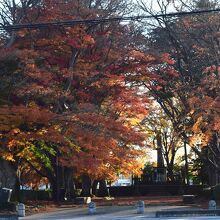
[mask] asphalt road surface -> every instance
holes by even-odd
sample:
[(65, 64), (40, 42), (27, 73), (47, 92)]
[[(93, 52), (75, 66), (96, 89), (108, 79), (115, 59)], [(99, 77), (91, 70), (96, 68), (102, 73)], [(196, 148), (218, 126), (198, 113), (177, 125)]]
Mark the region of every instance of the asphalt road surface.
[(88, 215), (88, 212), (86, 208), (70, 209), (71, 208), (65, 209), (58, 209), (57, 211), (29, 216), (21, 218), (18, 219), (21, 220), (145, 220), (143, 219), (150, 220), (158, 220), (156, 219), (166, 220), (170, 219), (177, 220), (207, 220), (220, 219), (220, 216), (214, 217), (215, 216), (191, 217), (186, 217), (166, 218), (168, 217), (160, 218), (155, 218), (155, 213), (156, 211), (165, 210), (180, 210), (185, 208), (186, 209), (188, 207), (161, 206), (157, 206), (149, 207), (145, 208), (145, 214), (140, 215), (136, 214), (136, 211), (134, 207), (130, 206), (111, 206), (109, 207), (98, 207), (97, 209), (97, 213), (93, 215)]

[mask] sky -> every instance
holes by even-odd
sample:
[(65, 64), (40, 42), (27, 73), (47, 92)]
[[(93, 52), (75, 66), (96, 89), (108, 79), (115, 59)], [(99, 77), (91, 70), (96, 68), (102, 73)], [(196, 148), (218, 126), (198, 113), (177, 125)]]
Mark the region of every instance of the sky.
[[(156, 12), (160, 12), (160, 8), (161, 8), (159, 5), (157, 0), (142, 0), (140, 1), (144, 2), (147, 7), (152, 7), (152, 9)], [(167, 8), (167, 12), (172, 12), (176, 11), (176, 10), (172, 3), (171, 2)], [(180, 5), (179, 3), (178, 5), (178, 0), (175, 1), (175, 0), (174, 1), (176, 6)], [(160, 3), (164, 1), (165, 2), (167, 2), (167, 0), (159, 0)], [(140, 0), (133, 0), (134, 3), (138, 2)], [(173, 1), (169, 1), (172, 2), (173, 2)]]

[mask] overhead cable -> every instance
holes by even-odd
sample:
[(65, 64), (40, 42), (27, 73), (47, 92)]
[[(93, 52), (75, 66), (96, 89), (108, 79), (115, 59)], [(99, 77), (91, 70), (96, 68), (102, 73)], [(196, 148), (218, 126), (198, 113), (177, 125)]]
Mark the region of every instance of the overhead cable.
[(38, 29), (51, 27), (68, 26), (72, 26), (84, 24), (85, 25), (93, 24), (106, 23), (120, 21), (141, 21), (147, 19), (156, 18), (177, 17), (195, 15), (210, 13), (220, 12), (220, 8), (218, 9), (202, 10), (196, 11), (182, 12), (178, 12), (163, 14), (150, 15), (134, 16), (125, 17), (121, 16), (117, 17), (102, 18), (88, 19), (68, 20), (64, 21), (57, 21), (41, 23), (34, 23), (11, 25), (4, 26), (4, 25), (0, 26), (1, 31), (2, 30), (11, 31), (17, 31), (23, 29)]

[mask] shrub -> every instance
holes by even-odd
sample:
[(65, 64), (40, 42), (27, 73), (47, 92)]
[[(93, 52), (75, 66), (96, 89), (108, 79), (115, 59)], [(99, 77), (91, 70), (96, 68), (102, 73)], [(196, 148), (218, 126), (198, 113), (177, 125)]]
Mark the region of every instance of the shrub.
[(213, 194), (213, 196), (215, 200), (220, 200), (220, 184), (218, 184), (212, 188)]

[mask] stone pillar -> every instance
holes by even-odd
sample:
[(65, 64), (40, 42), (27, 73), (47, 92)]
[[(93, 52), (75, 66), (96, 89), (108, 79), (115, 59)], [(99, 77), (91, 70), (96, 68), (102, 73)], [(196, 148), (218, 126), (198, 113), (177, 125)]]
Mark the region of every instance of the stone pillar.
[(19, 217), (25, 217), (25, 205), (21, 203), (20, 202), (17, 206), (18, 214)]
[(211, 210), (216, 210), (216, 204), (215, 200), (210, 200), (208, 204), (208, 209)]
[(144, 201), (138, 201), (136, 205), (137, 210), (137, 214), (144, 214), (144, 212), (145, 206)]
[(158, 132), (156, 137), (157, 143), (157, 150), (156, 148), (157, 152), (157, 167), (161, 167), (160, 168), (164, 167), (164, 161), (162, 151), (162, 145), (161, 134), (162, 133)]
[(91, 214), (95, 214), (96, 212), (96, 204), (94, 202), (90, 202), (92, 203), (89, 203), (88, 208), (88, 212), (91, 216)]

